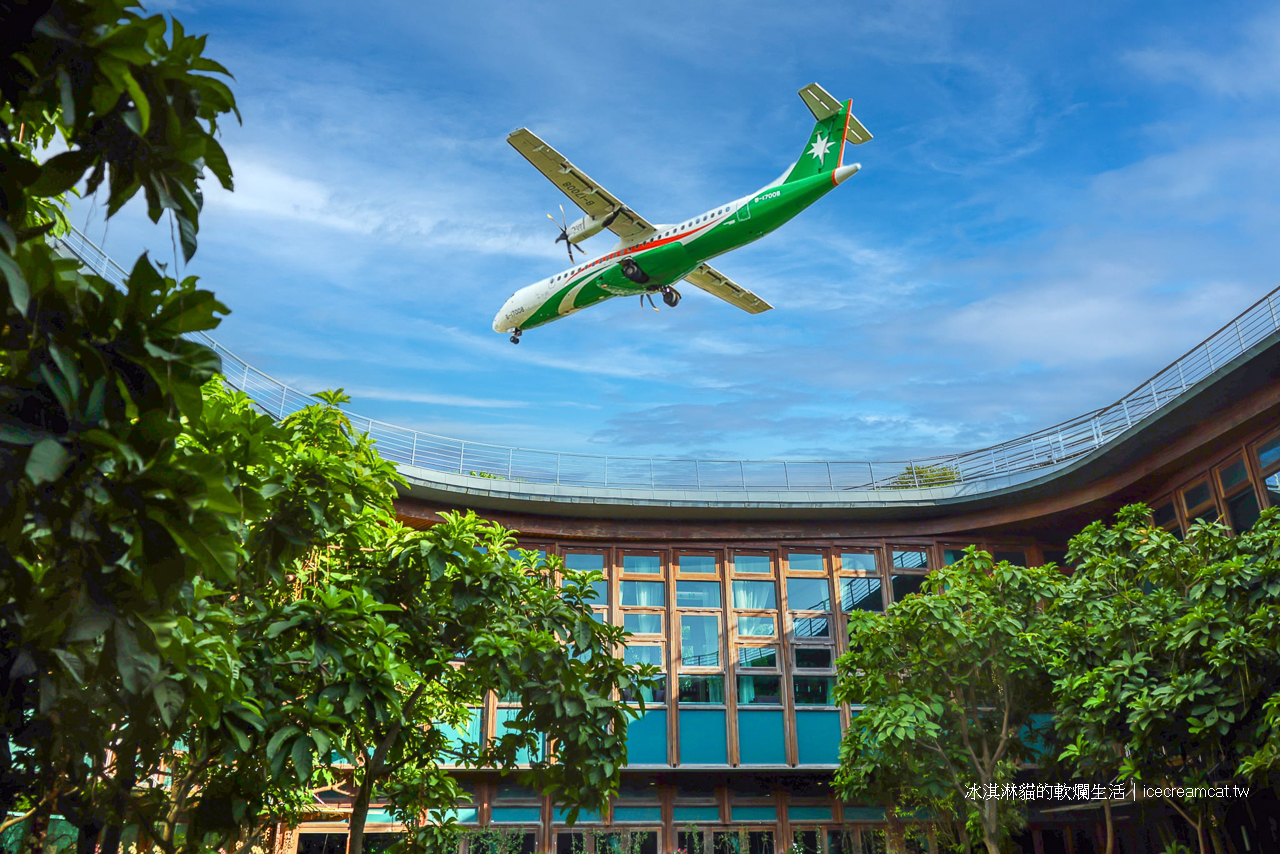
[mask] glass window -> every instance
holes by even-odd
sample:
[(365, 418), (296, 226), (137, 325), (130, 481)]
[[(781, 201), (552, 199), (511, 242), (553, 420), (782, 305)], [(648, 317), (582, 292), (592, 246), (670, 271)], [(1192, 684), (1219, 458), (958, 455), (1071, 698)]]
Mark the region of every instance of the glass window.
[(834, 683), (834, 677), (818, 676), (795, 676), (794, 681), (795, 705), (832, 705), (831, 694)]
[(881, 590), (882, 584), (881, 580), (877, 578), (841, 578), (841, 608), (846, 612), (857, 610), (872, 611), (876, 612), (883, 611), (883, 603)]
[(732, 584), (733, 592), (733, 603), (735, 608), (755, 610), (777, 610), (775, 584), (771, 581), (748, 581), (734, 580)]
[(949, 566), (958, 563), (964, 556), (964, 550), (957, 548), (943, 550), (943, 564)]
[(1173, 501), (1168, 501), (1154, 509), (1153, 514), (1153, 520), (1156, 525), (1162, 527), (1166, 527), (1176, 522), (1176, 510)]
[(768, 574), (772, 572), (771, 558), (767, 555), (758, 555), (736, 554), (734, 558), (734, 571), (740, 573), (753, 573)]
[(595, 606), (607, 606), (608, 602), (608, 593), (609, 585), (607, 580), (602, 580), (589, 583), (590, 588), (594, 591), (595, 596), (591, 603)]
[(677, 559), (680, 572), (687, 573), (715, 574), (717, 570), (716, 559), (713, 555), (680, 555)]
[(876, 571), (875, 557), (874, 554), (866, 553), (847, 552), (841, 554), (841, 565), (844, 570), (849, 571), (861, 571), (873, 573)]
[(624, 628), (628, 631), (638, 634), (662, 634), (662, 614), (652, 613), (626, 613), (624, 617)]
[(774, 675), (738, 675), (737, 680), (737, 699), (740, 704), (781, 704), (781, 677)]
[(1212, 495), (1207, 481), (1203, 481), (1183, 490), (1183, 494), (1185, 505), (1188, 510), (1195, 508), (1211, 500)]
[(624, 662), (631, 665), (650, 664), (659, 667), (663, 665), (662, 647), (657, 645), (630, 645), (625, 648)]
[(830, 637), (830, 626), (826, 617), (810, 617), (808, 618), (794, 618), (794, 638), (825, 638)]
[(661, 607), (665, 606), (665, 584), (661, 582), (637, 581), (621, 581), (621, 605), (626, 606)]
[(592, 553), (582, 553), (570, 552), (563, 557), (567, 569), (579, 571), (604, 571), (604, 554)]
[(765, 647), (739, 647), (739, 662), (741, 667), (748, 668), (777, 668), (777, 652), (776, 647), (769, 646)]
[(721, 605), (720, 588), (720, 583), (715, 581), (691, 581), (681, 580), (677, 582), (676, 597), (676, 605), (680, 608), (716, 608)]
[(921, 588), (926, 576), (922, 575), (893, 575), (891, 580), (893, 597), (895, 602), (900, 601), (907, 595), (919, 592)]
[(1280, 461), (1280, 435), (1264, 443), (1258, 447), (1257, 453), (1260, 466), (1265, 470)]
[(1066, 550), (1058, 549), (1041, 549), (1045, 563), (1052, 563), (1059, 567), (1063, 567), (1067, 565), (1067, 554)]
[(830, 647), (800, 647), (795, 649), (796, 668), (821, 669), (831, 668), (832, 652)]
[(623, 571), (627, 573), (660, 575), (662, 571), (661, 558), (656, 555), (623, 555)]
[(892, 554), (893, 567), (901, 569), (920, 569), (927, 568), (927, 555), (925, 551), (909, 550), (894, 550)]
[(710, 615), (681, 615), (681, 652), (683, 665), (687, 667), (720, 667), (719, 655), (718, 617)]
[(787, 581), (788, 607), (792, 610), (830, 611), (830, 595), (828, 581), (822, 578), (789, 577)]
[(1232, 529), (1238, 534), (1243, 533), (1251, 528), (1260, 515), (1260, 508), (1255, 494), (1252, 489), (1247, 489), (1227, 500), (1228, 510)]
[(774, 637), (776, 628), (774, 618), (770, 616), (738, 616), (738, 635), (744, 637)]
[(719, 675), (682, 675), (678, 677), (679, 693), (679, 702), (685, 704), (723, 704), (724, 700), (723, 685), (723, 677)]
[(1002, 550), (993, 552), (993, 560), (998, 563), (1004, 561), (1016, 566), (1025, 566), (1026, 559), (1025, 552), (1021, 551)]
[(1247, 481), (1247, 472), (1244, 464), (1243, 459), (1238, 459), (1221, 469), (1219, 475), (1221, 485), (1224, 491), (1229, 490), (1234, 486)]
[(815, 571), (820, 572), (825, 570), (822, 553), (805, 553), (793, 552), (788, 555), (788, 565), (791, 570), (800, 571)]
[(1265, 489), (1268, 494), (1271, 507), (1280, 506), (1280, 473), (1276, 473), (1266, 478), (1265, 483)]

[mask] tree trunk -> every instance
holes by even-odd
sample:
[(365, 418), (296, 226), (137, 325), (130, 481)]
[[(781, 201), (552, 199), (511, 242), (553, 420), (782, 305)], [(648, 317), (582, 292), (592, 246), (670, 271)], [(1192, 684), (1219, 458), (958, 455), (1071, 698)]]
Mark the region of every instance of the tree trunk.
[(374, 760), (371, 756), (366, 762), (364, 777), (357, 790), (352, 807), (352, 813), (350, 818), (347, 854), (362, 854), (364, 829), (371, 800), (376, 776), (372, 767)]
[(1114, 854), (1115, 844), (1115, 829), (1113, 816), (1111, 806), (1109, 800), (1104, 800), (1103, 805), (1106, 833), (1105, 854)]
[(137, 781), (136, 759), (137, 755), (137, 745), (131, 741), (116, 756), (116, 773), (114, 782), (116, 789), (113, 799), (114, 815), (109, 816), (103, 832), (98, 854), (118, 854), (120, 841), (125, 824), (130, 799)]
[(988, 854), (1000, 854), (999, 843), (999, 836), (1000, 830), (998, 817), (997, 802), (993, 800), (985, 800), (982, 805), (980, 813), (982, 821), (984, 845)]

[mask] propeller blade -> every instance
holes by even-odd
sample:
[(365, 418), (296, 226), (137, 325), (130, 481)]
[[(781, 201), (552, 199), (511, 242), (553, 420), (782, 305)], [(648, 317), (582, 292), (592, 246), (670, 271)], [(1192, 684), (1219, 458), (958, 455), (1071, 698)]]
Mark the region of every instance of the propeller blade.
[(562, 227), (567, 234), (567, 219), (562, 204), (558, 206), (562, 215)]

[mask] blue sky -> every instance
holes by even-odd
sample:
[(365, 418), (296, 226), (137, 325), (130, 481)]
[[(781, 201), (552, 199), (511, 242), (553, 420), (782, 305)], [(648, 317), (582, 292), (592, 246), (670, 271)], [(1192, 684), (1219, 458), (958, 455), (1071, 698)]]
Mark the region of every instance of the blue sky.
[[(1273, 288), (1280, 268), (1280, 13), (1273, 4), (1116, 2), (1073, 4), (910, 2), (806, 5), (727, 2), (618, 4), (184, 1), (150, 5), (209, 35), (207, 53), (232, 70), (244, 124), (227, 123), (222, 136), (237, 178), (233, 195), (207, 182), (199, 251), (189, 268), (233, 310), (214, 336), (251, 363), (306, 391), (345, 386), (359, 413), (450, 437), (553, 450), (669, 456), (900, 459), (982, 447), (1112, 402)], [(715, 266), (777, 307), (754, 317), (688, 287), (679, 308), (656, 313), (620, 298), (529, 333), (517, 348), (489, 329), (494, 312), (513, 291), (566, 266), (547, 215), (567, 200), (504, 142), (509, 131), (527, 125), (651, 222), (675, 222), (765, 185), (799, 156), (813, 122), (795, 90), (815, 80), (853, 108), (876, 139), (847, 152), (864, 170), (779, 231), (717, 261)], [(136, 203), (109, 223), (82, 202), (73, 221), (126, 267), (143, 248), (171, 261), (170, 229), (150, 226)], [(591, 256), (611, 248), (608, 234), (586, 242)]]

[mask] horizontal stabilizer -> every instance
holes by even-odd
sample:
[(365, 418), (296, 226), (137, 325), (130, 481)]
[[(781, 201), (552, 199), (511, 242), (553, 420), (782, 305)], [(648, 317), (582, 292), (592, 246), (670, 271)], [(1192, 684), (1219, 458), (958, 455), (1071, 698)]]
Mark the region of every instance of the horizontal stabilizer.
[(731, 304), (753, 314), (757, 314), (772, 309), (771, 305), (750, 291), (738, 285), (726, 276), (708, 265), (704, 263), (684, 278), (689, 283)]
[(798, 93), (813, 114), (817, 121), (823, 121), (842, 111), (845, 106), (815, 82), (800, 89)]
[(857, 118), (850, 113), (848, 116), (848, 121), (845, 133), (845, 137), (847, 141), (855, 145), (865, 143), (873, 138), (871, 134), (861, 123)]

